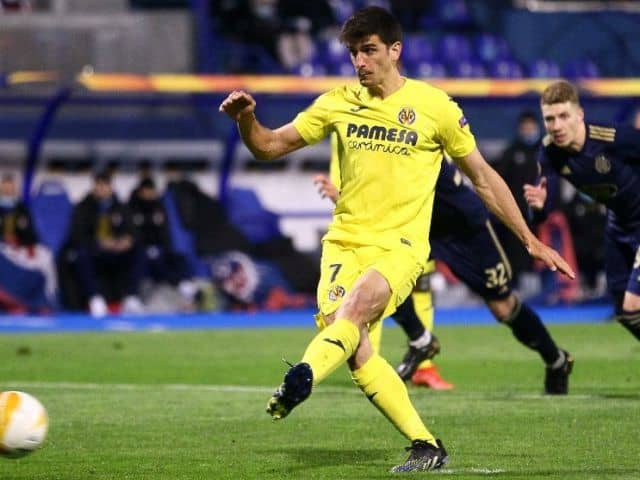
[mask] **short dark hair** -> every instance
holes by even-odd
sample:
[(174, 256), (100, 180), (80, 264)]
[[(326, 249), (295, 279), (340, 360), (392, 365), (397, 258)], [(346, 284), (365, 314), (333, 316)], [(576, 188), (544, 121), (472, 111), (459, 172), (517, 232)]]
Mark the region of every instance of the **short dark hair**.
[(152, 178), (148, 177), (144, 178), (139, 182), (138, 187), (140, 189), (154, 189), (154, 191), (156, 187), (155, 183)]
[(344, 45), (352, 45), (365, 38), (375, 34), (378, 35), (381, 40), (385, 45), (389, 46), (394, 43), (402, 40), (402, 28), (398, 20), (388, 11), (382, 7), (374, 6), (368, 6), (357, 11), (343, 24), (339, 39)]
[(102, 169), (104, 170), (99, 170), (94, 173), (93, 178), (95, 182), (101, 182), (110, 184), (111, 182), (111, 173), (106, 169)]
[(518, 117), (518, 124), (520, 124), (524, 122), (525, 121), (533, 121), (537, 123), (538, 122), (538, 118), (536, 114), (533, 111), (529, 110), (525, 110), (520, 113)]
[(580, 106), (579, 93), (577, 87), (569, 81), (563, 80), (559, 80), (546, 87), (541, 96), (541, 100), (540, 101), (541, 105), (553, 105), (551, 104), (570, 102)]

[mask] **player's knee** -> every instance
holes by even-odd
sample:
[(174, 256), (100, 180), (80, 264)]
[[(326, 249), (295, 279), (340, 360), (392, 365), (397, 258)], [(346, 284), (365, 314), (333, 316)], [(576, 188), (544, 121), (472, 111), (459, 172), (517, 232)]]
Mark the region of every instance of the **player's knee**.
[(508, 324), (514, 317), (517, 313), (516, 311), (519, 306), (518, 298), (512, 294), (504, 298), (487, 301), (487, 305), (494, 317), (498, 322)]
[(346, 297), (337, 315), (339, 317), (343, 317), (347, 318), (360, 326), (364, 325), (376, 318), (383, 312), (388, 300), (374, 290), (362, 288), (356, 288)]

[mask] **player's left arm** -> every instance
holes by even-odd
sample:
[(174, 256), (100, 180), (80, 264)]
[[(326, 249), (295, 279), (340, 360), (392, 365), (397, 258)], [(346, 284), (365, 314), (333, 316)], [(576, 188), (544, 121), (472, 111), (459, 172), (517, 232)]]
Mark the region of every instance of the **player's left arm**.
[(477, 193), (489, 210), (493, 213), (507, 226), (512, 230), (532, 256), (541, 260), (552, 270), (559, 270), (574, 279), (575, 274), (565, 260), (555, 251), (538, 240), (528, 227), (507, 185), (497, 172), (487, 163), (476, 147), (469, 153), (461, 157), (454, 158), (457, 164), (469, 178), (473, 184)]

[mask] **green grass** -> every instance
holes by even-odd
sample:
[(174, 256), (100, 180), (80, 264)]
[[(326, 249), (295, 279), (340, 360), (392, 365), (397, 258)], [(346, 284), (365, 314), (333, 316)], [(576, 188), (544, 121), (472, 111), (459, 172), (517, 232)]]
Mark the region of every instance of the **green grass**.
[[(388, 468), (404, 460), (406, 442), (351, 384), (346, 368), (336, 372), (284, 421), (273, 423), (263, 409), (271, 392), (281, 379), (286, 367), (279, 359), (297, 360), (314, 332), (310, 329), (267, 329), (184, 332), (6, 335), (0, 338), (0, 390), (19, 389), (35, 394), (50, 411), (50, 432), (43, 449), (20, 460), (0, 460), (0, 480), (109, 479), (394, 479)], [(553, 335), (577, 357), (569, 397), (551, 398), (541, 395), (543, 368), (538, 356), (515, 343), (507, 329), (497, 326), (439, 328), (438, 333), (444, 347), (438, 361), (444, 375), (457, 385), (450, 393), (411, 388), (411, 396), (430, 429), (445, 442), (451, 456), (446, 478), (563, 479), (640, 478), (640, 344), (616, 324), (550, 326)], [(404, 351), (404, 341), (398, 328), (386, 329), (383, 354), (395, 365)]]

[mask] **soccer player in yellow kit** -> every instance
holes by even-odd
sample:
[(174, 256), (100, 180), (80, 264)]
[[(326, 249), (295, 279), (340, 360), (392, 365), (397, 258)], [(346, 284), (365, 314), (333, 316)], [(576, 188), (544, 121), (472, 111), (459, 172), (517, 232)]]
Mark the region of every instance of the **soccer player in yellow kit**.
[(571, 269), (557, 253), (537, 240), (527, 227), (506, 185), (481, 156), (462, 112), (446, 93), (427, 84), (401, 76), (398, 65), (402, 48), (400, 23), (387, 11), (379, 7), (365, 7), (347, 19), (339, 37), (349, 50), (359, 82), (334, 89), (320, 96), (291, 122), (276, 129), (265, 128), (255, 117), (256, 101), (245, 91), (233, 91), (218, 108), (236, 121), (243, 141), (256, 158), (270, 160), (317, 142), (333, 132), (337, 134), (340, 159), (341, 193), (328, 231), (323, 240), (320, 279), (317, 294), (319, 311), (317, 321), (320, 331), (310, 342), (301, 361), (291, 367), (268, 403), (267, 412), (275, 419), (283, 418), (310, 395), (312, 389), (346, 360), (354, 381), (371, 401), (411, 443), (409, 459), (393, 468), (393, 472), (423, 471), (440, 468), (448, 458), (442, 443), (429, 432), (412, 404), (405, 386), (391, 365), (372, 350), (367, 333), (379, 320), (391, 314), (411, 292), (430, 252), (424, 225), (430, 225), (435, 185), (444, 151), (454, 158), (473, 183), (483, 202), (520, 238), (531, 254), (552, 268), (573, 275)]

